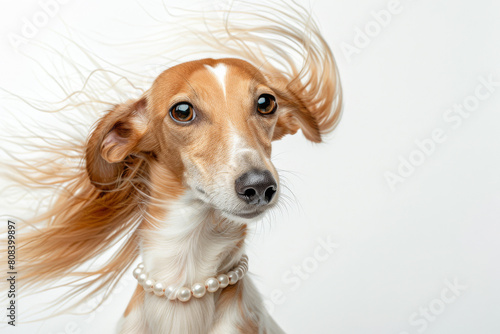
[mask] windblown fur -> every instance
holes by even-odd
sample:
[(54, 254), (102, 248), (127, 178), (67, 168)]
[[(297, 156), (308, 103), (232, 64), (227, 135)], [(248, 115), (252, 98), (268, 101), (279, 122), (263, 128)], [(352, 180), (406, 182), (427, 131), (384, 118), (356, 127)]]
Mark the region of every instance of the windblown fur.
[[(144, 89), (136, 89), (149, 79), (122, 70), (104, 62), (87, 50), (75, 44), (76, 49), (88, 56), (89, 65), (71, 64), (71, 59), (55, 50), (49, 50), (65, 61), (81, 76), (83, 88), (74, 92), (63, 90), (67, 97), (52, 107), (45, 103), (25, 100), (35, 109), (57, 112), (43, 117), (62, 119), (61, 123), (70, 126), (74, 115), (80, 115), (81, 121), (74, 125), (78, 133), (66, 132), (62, 127), (51, 129), (21, 122), (11, 125), (19, 133), (16, 137), (17, 150), (27, 153), (37, 152), (40, 157), (27, 161), (13, 148), (3, 152), (9, 158), (1, 167), (11, 186), (4, 189), (4, 195), (10, 191), (24, 191), (24, 196), (33, 196), (31, 203), (45, 203), (32, 216), (22, 220), (19, 255), (23, 294), (59, 285), (72, 286), (71, 293), (54, 302), (66, 305), (66, 310), (88, 298), (109, 293), (138, 257), (142, 231), (154, 228), (155, 222), (148, 207), (176, 198), (179, 181), (175, 178), (159, 180), (159, 167), (153, 164), (154, 157), (146, 154), (131, 154), (108, 172), (116, 178), (100, 180), (100, 188), (89, 177), (100, 163), (91, 149), (103, 139), (92, 136), (106, 123), (101, 121), (112, 114), (106, 112), (126, 100), (123, 96), (136, 92), (138, 98)], [(178, 62), (198, 56), (192, 52), (195, 44), (201, 54), (208, 53), (243, 59), (257, 67), (284, 95), (294, 112), (279, 120), (282, 124), (274, 139), (278, 139), (301, 129), (306, 138), (314, 142), (321, 142), (323, 136), (335, 128), (340, 118), (342, 105), (341, 84), (332, 54), (313, 19), (305, 8), (280, 1), (266, 5), (257, 5), (241, 2), (233, 7), (214, 11), (210, 14), (184, 11), (180, 14), (182, 26), (172, 24), (152, 38), (174, 50)], [(147, 42), (140, 48), (144, 52), (159, 48), (157, 43)], [(182, 43), (170, 36), (180, 34), (184, 37)], [(174, 34), (169, 30), (175, 27), (179, 31)], [(90, 69), (90, 63), (99, 69)]]

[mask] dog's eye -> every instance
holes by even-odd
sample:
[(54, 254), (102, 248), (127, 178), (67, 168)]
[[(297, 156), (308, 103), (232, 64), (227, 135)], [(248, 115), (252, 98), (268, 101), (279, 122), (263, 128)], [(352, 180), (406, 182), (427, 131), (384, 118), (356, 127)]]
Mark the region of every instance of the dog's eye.
[(258, 98), (257, 103), (257, 110), (260, 114), (267, 115), (272, 114), (276, 111), (277, 107), (277, 103), (275, 99), (272, 95), (267, 94), (263, 94)]
[(173, 106), (170, 110), (170, 115), (176, 122), (186, 123), (191, 121), (196, 117), (194, 109), (192, 105), (186, 102), (182, 102)]

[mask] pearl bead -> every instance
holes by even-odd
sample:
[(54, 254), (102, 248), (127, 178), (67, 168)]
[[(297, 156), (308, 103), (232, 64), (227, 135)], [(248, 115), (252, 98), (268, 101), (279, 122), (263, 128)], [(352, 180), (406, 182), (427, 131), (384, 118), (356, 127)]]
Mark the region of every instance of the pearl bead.
[(137, 278), (138, 283), (142, 285), (144, 282), (148, 279), (147, 274), (143, 273), (141, 273)]
[(192, 286), (192, 290), (191, 288), (194, 297), (199, 298), (203, 297), (205, 295), (206, 291), (206, 289), (204, 285), (200, 283), (196, 283)]
[(143, 263), (139, 263), (141, 264), (138, 264), (137, 268), (140, 269), (144, 269), (145, 267)]
[(238, 280), (242, 279), (244, 275), (243, 269), (242, 271), (240, 268), (237, 269), (233, 272), (238, 276)]
[(208, 291), (211, 292), (216, 292), (219, 288), (219, 281), (215, 278), (208, 278), (205, 282), (205, 286), (206, 286)]
[(238, 280), (238, 276), (237, 275), (234, 271), (230, 271), (227, 275), (229, 279), (229, 284), (232, 285), (236, 284)]
[(158, 282), (155, 285), (154, 283), (153, 291), (155, 295), (160, 296), (164, 295), (164, 287), (162, 283)]
[(191, 292), (188, 288), (184, 287), (181, 287), (177, 292), (177, 299), (183, 302), (187, 302), (191, 297)]
[(170, 300), (175, 300), (176, 298), (176, 288), (173, 286), (171, 285), (166, 288), (164, 293), (166, 298), (168, 298)]
[(224, 288), (228, 286), (229, 282), (229, 279), (227, 275), (225, 274), (221, 274), (219, 275), (218, 275), (217, 279), (219, 282), (220, 288)]
[(143, 272), (143, 269), (141, 268), (136, 268), (133, 272), (134, 279), (135, 278), (137, 279), (139, 275)]
[(155, 281), (151, 279), (147, 279), (142, 285), (143, 285), (144, 289), (146, 292), (149, 292), (153, 291), (153, 288), (155, 284)]
[[(236, 271), (236, 268), (233, 268), (232, 272), (233, 272), (237, 279), (237, 280), (241, 279), (241, 278)], [(229, 273), (228, 274), (229, 276)]]

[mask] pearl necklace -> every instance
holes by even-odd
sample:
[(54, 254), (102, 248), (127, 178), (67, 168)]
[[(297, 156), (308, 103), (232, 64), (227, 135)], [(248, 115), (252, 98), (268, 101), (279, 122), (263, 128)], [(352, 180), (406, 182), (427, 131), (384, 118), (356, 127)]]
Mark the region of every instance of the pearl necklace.
[(191, 288), (183, 287), (178, 288), (172, 285), (167, 286), (160, 282), (156, 282), (148, 277), (148, 275), (145, 271), (145, 266), (141, 262), (133, 272), (133, 275), (146, 292), (153, 292), (157, 296), (164, 296), (170, 300), (178, 300), (184, 302), (189, 301), (191, 297), (200, 298), (204, 296), (207, 291), (212, 293), (217, 291), (220, 287), (222, 289), (230, 285), (234, 285), (240, 280), (241, 280), (248, 270), (248, 257), (244, 254), (236, 266), (226, 274), (220, 274), (216, 277), (211, 277), (205, 280), (205, 284), (199, 283), (193, 284)]

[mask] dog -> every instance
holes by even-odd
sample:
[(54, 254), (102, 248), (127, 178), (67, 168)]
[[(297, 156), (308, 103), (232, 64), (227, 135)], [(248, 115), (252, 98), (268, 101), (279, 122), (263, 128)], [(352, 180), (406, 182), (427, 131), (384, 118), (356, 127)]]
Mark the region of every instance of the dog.
[[(61, 188), (58, 199), (48, 211), (30, 223), (39, 227), (26, 233), (22, 242), (23, 276), (26, 285), (38, 286), (65, 277), (73, 277), (74, 291), (66, 299), (90, 289), (89, 295), (110, 291), (123, 274), (128, 273), (139, 256), (142, 262), (132, 271), (138, 285), (118, 325), (118, 333), (142, 334), (155, 333), (284, 333), (266, 311), (261, 298), (247, 273), (251, 261), (245, 254), (245, 238), (248, 226), (258, 220), (277, 204), (281, 190), (280, 178), (271, 160), (272, 142), (300, 131), (310, 141), (317, 143), (338, 125), (342, 108), (341, 83), (332, 53), (312, 18), (282, 3), (281, 18), (270, 16), (260, 33), (280, 35), (287, 42), (276, 42), (276, 54), (288, 65), (288, 71), (281, 70), (269, 60), (240, 46), (232, 49), (232, 57), (191, 60), (171, 67), (162, 72), (142, 95), (117, 104), (98, 120), (80, 151), (83, 163), (69, 178), (59, 177), (55, 170), (49, 178)], [(292, 48), (299, 44), (304, 50), (304, 60), (299, 66), (283, 51), (283, 43)], [(95, 270), (82, 270), (81, 266), (107, 251), (112, 251), (111, 258)], [(273, 46), (273, 41), (258, 35), (252, 42)]]

